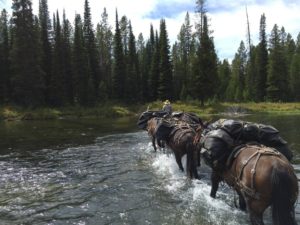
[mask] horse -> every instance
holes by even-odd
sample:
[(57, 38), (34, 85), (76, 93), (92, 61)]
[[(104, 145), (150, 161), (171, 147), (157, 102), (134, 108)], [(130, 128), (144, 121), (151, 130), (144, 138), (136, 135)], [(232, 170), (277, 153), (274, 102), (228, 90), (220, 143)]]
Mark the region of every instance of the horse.
[[(293, 167), (289, 162), (286, 157), (276, 150), (272, 148), (257, 144), (246, 144), (236, 149), (227, 159), (226, 165), (217, 166), (211, 165), (213, 170), (211, 176), (212, 186), (210, 196), (215, 198), (220, 181), (224, 181), (238, 193), (239, 199), (239, 205), (242, 210), (248, 210), (250, 219), (252, 225), (263, 225), (263, 213), (268, 206), (272, 206), (272, 219), (274, 225), (296, 225), (295, 216), (295, 205), (298, 195), (298, 182)], [(208, 157), (204, 153), (202, 157)]]
[(147, 125), (146, 129), (151, 139), (153, 148), (154, 148), (155, 152), (157, 151), (156, 142), (155, 133), (159, 123), (161, 119), (156, 117), (154, 117), (152, 118), (147, 121)]
[[(170, 116), (168, 116), (165, 112), (161, 111), (145, 111), (147, 112), (143, 112), (139, 118), (138, 122), (138, 126), (142, 129), (146, 130), (151, 139), (153, 148), (154, 148), (155, 153), (157, 151), (155, 133), (157, 127), (161, 120), (167, 116), (171, 120), (177, 123), (180, 121), (187, 123), (191, 129), (192, 127), (195, 131), (199, 125), (204, 127), (204, 124), (200, 118), (195, 114), (193, 113), (179, 112), (175, 112)], [(199, 158), (198, 166), (200, 166), (200, 160)], [(163, 144), (164, 143), (159, 144), (162, 146)]]
[(173, 152), (175, 156), (175, 159), (180, 170), (184, 172), (181, 159), (186, 153), (187, 157), (186, 166), (187, 174), (190, 178), (194, 178), (198, 179), (199, 177), (197, 171), (195, 160), (197, 157), (201, 157), (199, 152), (194, 144), (194, 138), (196, 134), (195, 130), (186, 123), (180, 121), (175, 124), (167, 120), (162, 120), (160, 124), (156, 129), (155, 136), (160, 147), (164, 148), (166, 144)]

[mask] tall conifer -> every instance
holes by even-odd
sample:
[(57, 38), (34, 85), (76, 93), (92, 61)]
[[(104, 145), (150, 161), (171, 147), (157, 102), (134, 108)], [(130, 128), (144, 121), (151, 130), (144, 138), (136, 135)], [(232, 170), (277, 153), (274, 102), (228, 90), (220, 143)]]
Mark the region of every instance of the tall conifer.
[(170, 56), (170, 48), (168, 36), (167, 32), (166, 23), (164, 19), (163, 18), (160, 22), (160, 29), (159, 44), (160, 54), (159, 69), (160, 71), (159, 78), (158, 95), (161, 100), (168, 99), (173, 99), (173, 81), (172, 66)]
[(62, 44), (63, 64), (63, 69), (64, 79), (63, 79), (65, 98), (66, 104), (73, 104), (74, 102), (74, 95), (73, 78), (72, 57), (72, 49), (71, 42), (72, 28), (71, 24), (67, 18), (66, 19), (65, 9), (63, 12), (62, 34)]
[(10, 63), (9, 58), (9, 44), (8, 23), (8, 19), (7, 12), (4, 8), (1, 13), (0, 20), (0, 105), (9, 101), (10, 91), (10, 75), (9, 71), (10, 71), (9, 67)]
[(64, 77), (64, 71), (63, 64), (64, 58), (63, 51), (62, 32), (59, 14), (57, 10), (55, 18), (54, 19), (54, 25), (53, 23), (55, 33), (54, 34), (54, 41), (53, 58), (52, 75), (50, 80), (49, 89), (50, 96), (49, 97), (49, 103), (54, 106), (61, 106), (65, 104), (65, 100)]
[(128, 51), (128, 58), (127, 73), (128, 71), (126, 90), (127, 88), (127, 101), (129, 102), (133, 102), (141, 99), (140, 96), (140, 86), (141, 86), (140, 82), (139, 69), (138, 58), (136, 48), (136, 42), (135, 37), (132, 30), (131, 22), (129, 20), (129, 30)]
[(88, 75), (90, 80), (92, 81), (93, 87), (90, 91), (90, 104), (94, 104), (95, 100), (97, 100), (99, 95), (98, 90), (99, 92), (100, 76), (100, 71), (98, 59), (98, 53), (96, 47), (95, 35), (94, 33), (90, 10), (89, 1), (85, 0), (84, 9), (84, 20), (83, 27), (84, 41), (84, 45), (86, 49), (86, 57), (87, 55), (86, 61), (89, 71)]
[(124, 99), (125, 84), (126, 78), (124, 72), (125, 72), (124, 57), (122, 41), (121, 32), (118, 19), (118, 14), (116, 10), (116, 23), (114, 39), (114, 45), (113, 49), (114, 53), (114, 66), (113, 77), (112, 81), (113, 95), (115, 99), (120, 100)]
[(206, 100), (213, 97), (216, 93), (216, 86), (215, 86), (217, 79), (217, 57), (215, 51), (213, 40), (210, 36), (210, 33), (208, 27), (207, 18), (205, 14), (203, 17), (203, 23), (200, 29), (201, 32), (199, 38), (200, 43), (197, 52), (197, 57), (194, 62), (193, 68), (195, 81), (195, 93), (196, 98), (200, 100), (202, 106)]
[(13, 0), (13, 18), (14, 30), (13, 45), (11, 55), (13, 72), (12, 77), (13, 99), (15, 103), (25, 106), (37, 106), (44, 103), (44, 91), (45, 87), (44, 80), (45, 73), (41, 70), (41, 63), (39, 59), (41, 58), (40, 43), (34, 24), (31, 1), (27, 0)]
[(97, 32), (96, 34), (98, 47), (99, 49), (100, 71), (101, 69), (102, 80), (100, 86), (100, 95), (102, 99), (106, 99), (110, 97), (111, 97), (112, 93), (111, 89), (112, 85), (112, 53), (113, 37), (112, 28), (108, 23), (108, 15), (106, 11), (105, 7), (101, 16), (101, 20), (99, 24), (97, 26)]
[(257, 47), (257, 52), (256, 57), (255, 64), (257, 71), (257, 77), (256, 75), (254, 90), (255, 88), (255, 94), (254, 99), (257, 101), (261, 101), (265, 100), (266, 95), (267, 81), (267, 75), (268, 55), (267, 45), (266, 26), (266, 18), (264, 14), (261, 17), (260, 21), (259, 40), (260, 41)]
[[(160, 48), (159, 39), (157, 31), (156, 30), (154, 45), (154, 49), (149, 51), (153, 51), (153, 55), (151, 57), (151, 64), (149, 76), (149, 100), (157, 100), (158, 98), (158, 90), (160, 75), (160, 69), (159, 65), (160, 59)], [(149, 45), (149, 47), (150, 49), (152, 45)]]
[(288, 94), (287, 89), (288, 91), (288, 78), (287, 80), (288, 75), (287, 66), (284, 55), (284, 50), (283, 46), (284, 42), (284, 37), (278, 28), (279, 27), (275, 24), (271, 32), (270, 41), (270, 52), (268, 68), (268, 78), (267, 82), (268, 86), (267, 91), (267, 96), (268, 100), (275, 101), (286, 101)]
[(49, 101), (50, 94), (49, 90), (51, 77), (52, 73), (52, 48), (50, 40), (51, 25), (48, 8), (48, 0), (39, 0), (39, 16), (40, 32), (41, 48), (42, 52), (41, 65), (42, 69), (45, 73), (44, 82), (45, 80), (45, 99), (47, 103), (51, 103)]
[(75, 103), (85, 106), (89, 104), (89, 91), (90, 93), (89, 87), (90, 81), (88, 75), (88, 68), (86, 62), (86, 55), (84, 46), (83, 29), (83, 25), (80, 14), (76, 14), (75, 19), (74, 43), (73, 46), (73, 59), (74, 75), (73, 79), (74, 89), (74, 93)]

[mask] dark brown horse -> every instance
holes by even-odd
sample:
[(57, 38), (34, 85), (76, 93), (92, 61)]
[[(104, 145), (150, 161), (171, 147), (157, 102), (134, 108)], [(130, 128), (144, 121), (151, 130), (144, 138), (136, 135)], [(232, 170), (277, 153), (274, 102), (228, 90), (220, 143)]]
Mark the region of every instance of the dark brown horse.
[(190, 178), (194, 178), (198, 179), (199, 177), (197, 171), (197, 167), (196, 169), (197, 164), (195, 159), (199, 156), (200, 158), (200, 153), (194, 144), (194, 139), (196, 134), (195, 130), (191, 127), (187, 123), (181, 122), (175, 124), (167, 122), (166, 120), (162, 120), (160, 125), (156, 128), (155, 135), (157, 142), (160, 147), (164, 147), (164, 143), (174, 152), (175, 158), (180, 170), (184, 171), (182, 164), (182, 158), (186, 153), (187, 157), (186, 164), (187, 174)]
[(274, 225), (296, 225), (294, 207), (298, 194), (298, 182), (292, 166), (286, 158), (286, 157), (274, 149), (260, 145), (245, 145), (236, 151), (231, 159), (229, 157), (227, 161), (227, 165), (224, 170), (213, 169), (211, 178), (212, 182), (211, 197), (215, 198), (218, 187), (220, 181), (224, 181), (236, 190), (239, 196), (239, 201), (241, 209), (247, 209), (250, 215), (251, 225), (263, 225), (263, 213), (268, 206), (272, 206), (272, 217)]

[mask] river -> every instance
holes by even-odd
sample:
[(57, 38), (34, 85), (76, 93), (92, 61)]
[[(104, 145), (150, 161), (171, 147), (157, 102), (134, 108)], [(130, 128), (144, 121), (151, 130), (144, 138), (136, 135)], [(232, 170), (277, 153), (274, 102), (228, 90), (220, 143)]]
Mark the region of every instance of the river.
[[(250, 224), (247, 214), (235, 208), (234, 203), (235, 194), (227, 185), (222, 184), (215, 200), (209, 197), (210, 188), (209, 179), (210, 169), (203, 165), (198, 172), (204, 177), (200, 180), (190, 180), (179, 170), (171, 152), (160, 152), (154, 153), (146, 132), (138, 130), (135, 124), (136, 118), (113, 120), (86, 120), (26, 121), (0, 122), (0, 225), (7, 225), (66, 225), (70, 224), (74, 225), (135, 224), (140, 225), (155, 224), (174, 225), (178, 224), (219, 225), (233, 225)], [(281, 136), (289, 142), (295, 154), (294, 166), (299, 178), (300, 164), (300, 116), (282, 115), (273, 116), (263, 115), (251, 115), (241, 119), (273, 125), (280, 130)], [(266, 225), (271, 224), (270, 210), (267, 210), (265, 217)], [(296, 212), (296, 218), (300, 223), (300, 207), (297, 203)]]

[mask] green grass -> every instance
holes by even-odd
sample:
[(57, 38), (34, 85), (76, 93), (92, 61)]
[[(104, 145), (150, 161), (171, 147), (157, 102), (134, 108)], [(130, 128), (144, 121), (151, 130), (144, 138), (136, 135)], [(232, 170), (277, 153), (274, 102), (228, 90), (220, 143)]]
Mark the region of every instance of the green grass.
[[(87, 108), (78, 106), (74, 106), (59, 108), (49, 108), (27, 109), (11, 106), (4, 106), (0, 107), (0, 120), (51, 120), (61, 118), (114, 118), (136, 116), (147, 109), (152, 110), (161, 110), (163, 104), (162, 100), (143, 104), (135, 104), (127, 105), (110, 102), (104, 104), (100, 104), (94, 107), (89, 107)], [(173, 110), (178, 111), (192, 112), (202, 116), (216, 115), (228, 111), (229, 108), (236, 107), (240, 108), (249, 113), (294, 114), (300, 114), (300, 103), (258, 103), (249, 102), (247, 103), (207, 103), (202, 107), (199, 101), (175, 101), (177, 102), (172, 102)]]
[(86, 107), (74, 106), (59, 108), (48, 108), (26, 109), (18, 107), (8, 106), (4, 106), (0, 107), (0, 120), (51, 120), (61, 118), (115, 118), (132, 116), (137, 114), (132, 110), (137, 106), (135, 106), (130, 109), (129, 106), (120, 105), (120, 104), (107, 103), (93, 107)]
[(276, 103), (266, 102), (256, 103), (251, 102), (247, 103), (238, 103), (240, 104), (234, 103), (222, 103), (225, 107), (234, 106), (239, 106), (246, 109), (250, 112), (267, 113), (280, 113), (299, 114), (300, 112), (300, 104), (299, 102), (293, 103)]

